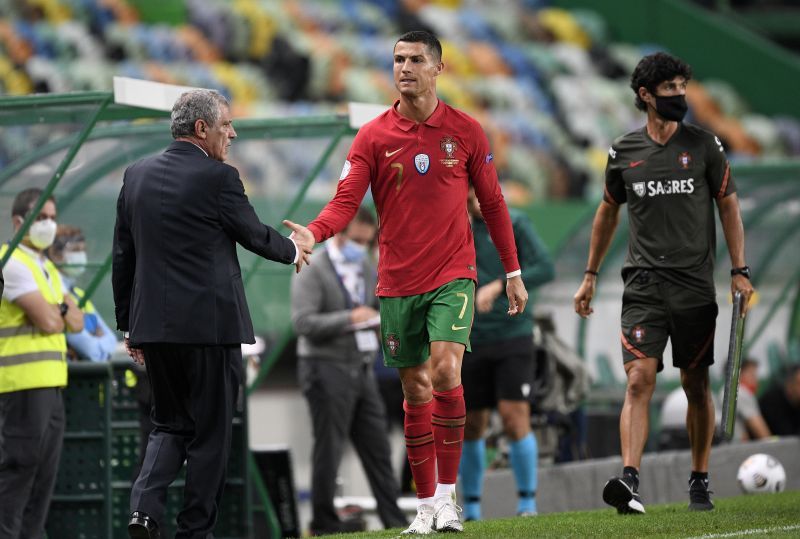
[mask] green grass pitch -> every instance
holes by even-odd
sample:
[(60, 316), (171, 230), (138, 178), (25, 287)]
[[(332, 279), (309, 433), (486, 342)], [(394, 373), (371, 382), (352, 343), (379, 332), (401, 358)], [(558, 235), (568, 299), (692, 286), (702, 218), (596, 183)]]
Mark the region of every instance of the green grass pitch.
[[(646, 505), (647, 514), (620, 516), (613, 508), (590, 511), (555, 513), (534, 517), (501, 519), (466, 523), (464, 533), (453, 536), (468, 538), (527, 538), (642, 537), (666, 539), (679, 538), (707, 539), (749, 537), (800, 538), (800, 490), (782, 493), (741, 496), (715, 499), (716, 509), (710, 512), (689, 512), (686, 502), (658, 505)], [(330, 536), (342, 539), (371, 539), (405, 537), (399, 535), (400, 529), (373, 532)]]

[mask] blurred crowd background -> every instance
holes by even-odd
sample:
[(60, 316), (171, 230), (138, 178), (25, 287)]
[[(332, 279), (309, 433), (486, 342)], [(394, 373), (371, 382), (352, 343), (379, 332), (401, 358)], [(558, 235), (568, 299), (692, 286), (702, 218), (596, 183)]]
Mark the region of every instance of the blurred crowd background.
[[(635, 45), (613, 41), (606, 17), (589, 9), (564, 9), (560, 3), (543, 0), (232, 0), (0, 0), (0, 94), (21, 95), (36, 92), (110, 91), (113, 75), (217, 89), (232, 99), (236, 117), (296, 116), (341, 110), (342, 104), (351, 101), (388, 104), (394, 99), (390, 52), (397, 35), (410, 28), (430, 29), (442, 39), (446, 69), (437, 86), (444, 100), (477, 116), (490, 136), (496, 163), (508, 197), (515, 205), (552, 199), (595, 199), (601, 191), (606, 151), (612, 139), (642, 123), (634, 107), (628, 77), (639, 58), (660, 46), (646, 43)], [(700, 74), (689, 92), (691, 118), (718, 133), (734, 162), (800, 156), (800, 122), (796, 117), (754, 111), (732, 82)], [(24, 137), (4, 137), (0, 143), (0, 167), (22, 151), (31, 142)], [(746, 9), (757, 2), (734, 2), (734, 7)], [(283, 157), (298, 160), (307, 158), (301, 151)], [(708, 7), (732, 4), (705, 0)], [(287, 165), (282, 172), (291, 177), (293, 168)], [(780, 8), (780, 2), (767, 2), (767, 7)]]

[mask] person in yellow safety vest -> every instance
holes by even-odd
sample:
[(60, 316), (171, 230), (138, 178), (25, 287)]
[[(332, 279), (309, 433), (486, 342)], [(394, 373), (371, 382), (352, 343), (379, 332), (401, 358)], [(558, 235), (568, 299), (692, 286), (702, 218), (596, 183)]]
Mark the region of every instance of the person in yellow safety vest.
[[(86, 293), (75, 285), (75, 279), (84, 273), (87, 262), (86, 243), (82, 230), (75, 226), (59, 224), (53, 244), (46, 251), (48, 258), (58, 267), (64, 288), (75, 303), (80, 306), (80, 302)], [(118, 345), (116, 334), (109, 327), (97, 311), (92, 301), (88, 300), (82, 308), (84, 323), (83, 331), (66, 333), (68, 359), (88, 360), (96, 362), (108, 361)]]
[[(74, 301), (65, 295), (59, 272), (42, 251), (52, 244), (56, 230), (56, 203), (51, 196), (42, 207), (36, 219), (3, 268), (4, 288), (0, 305), (0, 538), (16, 539), (43, 536), (48, 509), (55, 484), (65, 425), (65, 415), (62, 392), (67, 380), (65, 331), (80, 331), (83, 327), (83, 316)], [(42, 193), (41, 189), (31, 188), (18, 193), (12, 205), (13, 230), (18, 231)], [(8, 244), (0, 247), (0, 257), (6, 253)]]

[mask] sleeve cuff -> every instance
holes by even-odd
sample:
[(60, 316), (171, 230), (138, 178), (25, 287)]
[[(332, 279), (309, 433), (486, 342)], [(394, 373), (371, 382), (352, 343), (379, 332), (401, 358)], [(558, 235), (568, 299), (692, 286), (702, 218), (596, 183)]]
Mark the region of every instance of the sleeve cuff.
[(512, 277), (520, 276), (521, 274), (521, 269), (517, 269), (517, 270), (510, 272), (506, 273), (506, 278), (509, 279), (514, 278)]
[(299, 257), (299, 249), (296, 243), (293, 239), (289, 237), (288, 239), (293, 243), (295, 250), (295, 254), (293, 259), (292, 264), (297, 264)]

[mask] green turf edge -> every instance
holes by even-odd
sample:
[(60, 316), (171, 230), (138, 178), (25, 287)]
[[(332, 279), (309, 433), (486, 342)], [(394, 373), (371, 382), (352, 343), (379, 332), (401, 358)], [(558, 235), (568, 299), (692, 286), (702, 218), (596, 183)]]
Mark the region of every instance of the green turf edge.
[[(687, 502), (658, 505), (647, 505), (647, 515), (619, 516), (612, 508), (589, 511), (552, 513), (535, 517), (499, 519), (466, 523), (464, 532), (458, 537), (471, 538), (517, 538), (644, 537), (663, 539), (709, 536), (747, 531), (742, 537), (800, 537), (800, 490), (780, 493), (740, 496), (715, 499), (716, 509), (709, 512), (688, 512)], [(373, 539), (399, 537), (400, 528), (363, 533), (331, 535), (331, 539)], [(737, 534), (724, 537), (741, 536)]]

